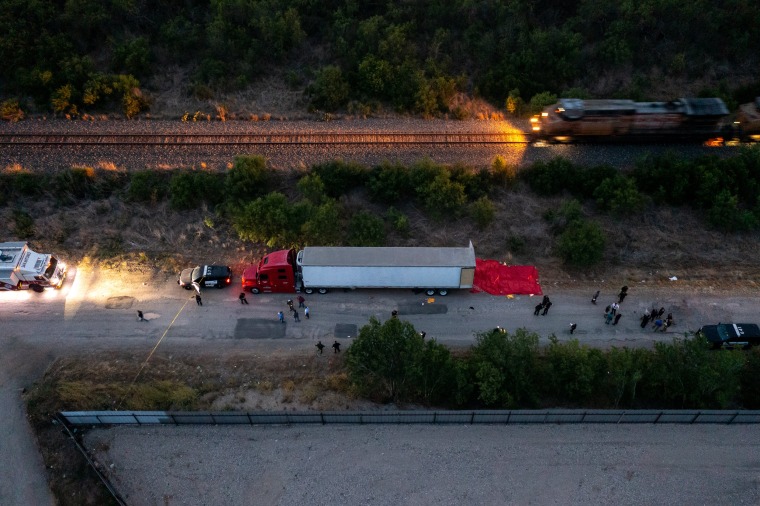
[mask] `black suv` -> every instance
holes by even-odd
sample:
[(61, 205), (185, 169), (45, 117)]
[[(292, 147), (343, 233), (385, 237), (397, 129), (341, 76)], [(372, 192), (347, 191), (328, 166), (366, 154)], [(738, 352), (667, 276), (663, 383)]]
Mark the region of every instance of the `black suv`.
[(754, 346), (760, 345), (760, 327), (754, 324), (735, 323), (737, 324), (729, 324), (707, 325), (700, 328), (698, 334), (704, 335), (707, 340), (711, 344), (713, 349), (719, 349), (723, 348), (730, 349), (739, 348), (748, 349)]
[(194, 284), (197, 284), (198, 288), (205, 287), (211, 287), (222, 288), (231, 284), (232, 278), (231, 270), (229, 266), (209, 265), (205, 265), (192, 268), (184, 269), (180, 274), (177, 283), (182, 287), (188, 290), (192, 289)]

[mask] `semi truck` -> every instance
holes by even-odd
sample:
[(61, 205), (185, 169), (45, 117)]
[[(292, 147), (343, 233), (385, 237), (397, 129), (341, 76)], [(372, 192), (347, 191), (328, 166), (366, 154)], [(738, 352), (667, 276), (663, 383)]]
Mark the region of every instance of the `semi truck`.
[(384, 288), (406, 288), (423, 290), (427, 295), (439, 294), (445, 297), (451, 289), (472, 289), (476, 264), (474, 248), (471, 241), (467, 247), (307, 247), (296, 253), (295, 249), (275, 251), (263, 257), (258, 263), (245, 269), (242, 278), (242, 289), (254, 293), (285, 293), (301, 291), (307, 294), (317, 293), (324, 294), (331, 289)]
[(5, 291), (25, 289), (31, 289), (37, 292), (41, 292), (46, 288), (60, 288), (66, 276), (67, 269), (66, 265), (51, 254), (43, 254), (34, 252), (26, 242), (2, 242), (0, 246), (0, 291)]

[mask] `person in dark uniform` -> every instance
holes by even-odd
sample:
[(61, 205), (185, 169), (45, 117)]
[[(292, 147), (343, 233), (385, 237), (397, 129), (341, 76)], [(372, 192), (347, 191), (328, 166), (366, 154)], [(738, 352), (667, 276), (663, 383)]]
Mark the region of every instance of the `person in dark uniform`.
[(576, 329), (578, 324), (572, 323), (570, 325), (570, 334), (572, 335)]
[(202, 306), (202, 299), (200, 295), (201, 294), (196, 293), (195, 297), (196, 303), (198, 306)]
[(334, 350), (334, 353), (340, 353), (340, 343), (336, 340), (333, 344), (332, 346)]
[(246, 298), (246, 296), (244, 292), (241, 292), (239, 295), (239, 300), (241, 304), (245, 304), (245, 305), (249, 304)]
[(138, 321), (148, 321), (146, 320), (145, 319), (143, 313), (141, 310), (137, 310)]
[(600, 290), (597, 290), (593, 297), (592, 296), (591, 302), (596, 305), (597, 300), (600, 293)]
[(548, 301), (545, 305), (544, 303), (544, 308), (542, 314), (543, 315), (547, 315), (548, 311), (552, 304), (552, 302)]
[(543, 303), (540, 303), (536, 305), (534, 309), (534, 315), (539, 315), (544, 305)]
[(318, 353), (321, 354), (323, 353), (323, 349), (326, 347), (321, 343), (321, 340), (315, 345), (318, 350)]

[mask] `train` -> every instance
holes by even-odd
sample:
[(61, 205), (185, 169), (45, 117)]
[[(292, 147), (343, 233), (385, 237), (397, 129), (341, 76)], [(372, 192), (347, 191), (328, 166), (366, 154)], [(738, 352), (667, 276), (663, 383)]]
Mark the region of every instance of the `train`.
[(638, 102), (626, 99), (594, 99), (562, 98), (556, 103), (545, 108), (542, 113), (531, 118), (531, 135), (534, 140), (551, 142), (604, 141), (696, 141), (701, 142), (760, 141), (760, 96), (752, 103), (742, 105), (738, 113), (732, 116), (721, 98), (707, 98), (684, 98), (663, 102)]

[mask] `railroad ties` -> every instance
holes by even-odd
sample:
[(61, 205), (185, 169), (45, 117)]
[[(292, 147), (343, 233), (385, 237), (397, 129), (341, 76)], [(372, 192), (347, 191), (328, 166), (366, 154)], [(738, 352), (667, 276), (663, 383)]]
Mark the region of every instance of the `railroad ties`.
[(526, 144), (530, 141), (524, 133), (454, 133), (448, 132), (426, 133), (369, 132), (359, 133), (325, 132), (306, 133), (219, 134), (44, 134), (4, 133), (0, 134), (0, 145), (65, 146), (90, 145), (160, 146), (251, 145), (400, 145), (467, 145), (490, 144)]

